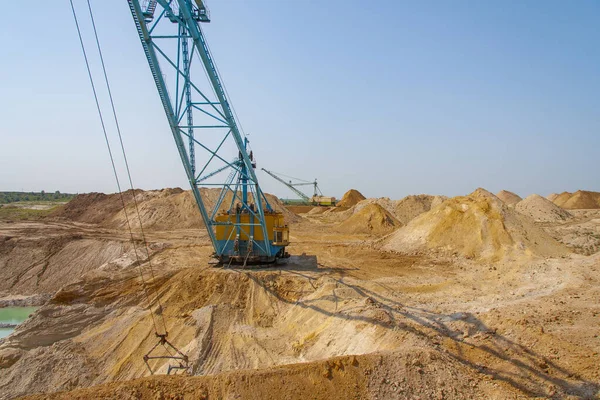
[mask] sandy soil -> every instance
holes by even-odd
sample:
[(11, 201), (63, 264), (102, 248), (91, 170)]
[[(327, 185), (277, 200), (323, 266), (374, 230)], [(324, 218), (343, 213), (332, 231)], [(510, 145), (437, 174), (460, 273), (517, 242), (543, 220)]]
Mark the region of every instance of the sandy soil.
[(371, 203), (357, 210), (351, 215), (334, 228), (339, 232), (353, 234), (383, 234), (388, 233), (402, 225), (393, 215), (377, 203)]
[[(0, 223), (0, 262), (9, 265), (2, 280), (6, 297), (50, 292), (52, 298), (0, 345), (0, 400), (44, 392), (36, 398), (291, 398), (358, 398), (375, 399), (444, 398), (503, 399), (526, 398), (599, 398), (600, 380), (600, 255), (597, 251), (535, 254), (491, 260), (438, 251), (388, 252), (380, 249), (389, 238), (380, 234), (338, 232), (335, 228), (342, 222), (322, 213), (306, 214), (291, 225), (291, 253), (295, 255), (288, 264), (260, 270), (218, 269), (209, 264), (212, 250), (202, 229), (148, 229), (149, 254), (136, 257), (122, 229), (71, 221)], [(189, 357), (189, 373), (196, 376), (151, 376), (141, 357), (155, 345), (154, 323), (159, 331), (167, 327), (170, 341)], [(573, 249), (586, 231), (600, 228), (600, 214), (575, 210), (569, 222), (531, 224)], [(475, 210), (495, 210), (493, 218), (525, 218), (487, 198), (451, 199), (422, 214), (461, 208), (466, 201)], [(149, 365), (157, 374), (165, 373), (170, 360), (152, 360)], [(485, 212), (478, 211), (466, 222), (485, 221)]]
[(545, 230), (556, 239), (565, 244), (575, 252), (586, 255), (591, 255), (600, 251), (600, 209), (592, 209), (590, 210), (570, 210), (569, 213), (574, 217), (563, 223), (555, 223), (543, 224)]
[(345, 193), (337, 204), (340, 207), (351, 207), (355, 205), (361, 201), (366, 199), (364, 195), (358, 191), (354, 189), (351, 189)]
[(600, 192), (596, 192), (579, 190), (579, 191), (572, 193), (568, 192), (564, 192), (560, 194), (550, 194), (549, 199), (557, 205), (565, 209), (596, 209), (600, 208)]
[(514, 205), (523, 200), (521, 197), (514, 193), (506, 190), (502, 190), (495, 195), (507, 205)]

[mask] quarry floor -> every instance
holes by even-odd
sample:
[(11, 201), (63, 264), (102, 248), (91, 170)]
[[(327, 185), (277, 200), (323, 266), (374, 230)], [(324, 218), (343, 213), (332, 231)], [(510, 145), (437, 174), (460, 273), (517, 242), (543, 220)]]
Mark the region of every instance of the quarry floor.
[[(0, 345), (0, 400), (30, 395), (34, 398), (181, 398), (361, 398), (477, 398), (500, 399), (535, 398), (600, 398), (600, 256), (572, 255), (554, 259), (517, 260), (491, 264), (428, 254), (403, 255), (378, 251), (377, 244), (366, 235), (333, 234), (326, 223), (307, 219), (291, 225), (290, 263), (258, 270), (215, 268), (210, 262), (211, 247), (202, 229), (147, 231), (154, 277), (144, 256), (140, 262), (150, 293), (151, 315), (144, 292), (137, 261), (125, 231), (72, 222), (0, 222), (0, 235), (28, 249), (44, 249), (38, 257), (25, 250), (4, 261), (0, 291), (4, 298), (45, 295), (61, 288), (70, 275), (82, 275), (63, 288)], [(167, 361), (150, 362), (157, 375), (151, 376), (141, 357), (155, 344), (153, 316), (159, 329), (168, 328), (170, 341), (189, 356), (194, 376), (164, 376)], [(86, 261), (85, 255), (91, 252), (102, 261), (102, 268)], [(29, 267), (20, 271), (10, 270), (26, 263)], [(157, 293), (164, 310), (158, 314)], [(82, 262), (53, 262), (55, 258)]]

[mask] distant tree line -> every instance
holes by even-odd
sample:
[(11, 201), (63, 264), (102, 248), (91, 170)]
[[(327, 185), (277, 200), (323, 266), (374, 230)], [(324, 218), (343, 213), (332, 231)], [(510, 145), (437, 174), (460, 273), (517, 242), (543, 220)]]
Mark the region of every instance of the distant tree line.
[(56, 191), (53, 193), (47, 193), (43, 190), (40, 192), (0, 192), (0, 204), (7, 204), (16, 202), (35, 201), (50, 201), (55, 202), (68, 201), (72, 199), (76, 194), (62, 193), (60, 191)]

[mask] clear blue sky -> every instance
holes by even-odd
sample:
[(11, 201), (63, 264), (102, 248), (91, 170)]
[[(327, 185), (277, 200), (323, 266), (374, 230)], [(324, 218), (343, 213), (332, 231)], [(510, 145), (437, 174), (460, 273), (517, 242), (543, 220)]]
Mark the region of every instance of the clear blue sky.
[[(368, 196), (397, 198), (416, 193), (455, 195), (468, 193), (480, 185), (493, 192), (506, 188), (522, 195), (584, 189), (600, 191), (600, 1), (522, 1), (518, 2), (462, 1), (253, 1), (211, 0), (212, 24), (202, 25), (244, 129), (250, 136), (261, 167), (307, 179), (318, 178), (324, 193), (338, 196), (355, 187)], [(2, 48), (0, 106), (0, 190), (84, 192), (116, 190), (68, 1), (52, 2), (6, 2), (0, 32)], [(136, 186), (146, 189), (179, 186), (187, 189), (187, 183), (125, 0), (93, 1), (95, 15)], [(261, 172), (263, 190), (287, 197), (292, 193)], [(86, 16), (83, 0), (75, 0), (81, 19)]]

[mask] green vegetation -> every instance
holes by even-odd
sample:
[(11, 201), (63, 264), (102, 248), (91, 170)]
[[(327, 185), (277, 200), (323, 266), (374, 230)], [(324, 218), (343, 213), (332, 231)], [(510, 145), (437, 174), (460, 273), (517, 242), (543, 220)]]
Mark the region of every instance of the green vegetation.
[(53, 193), (47, 193), (43, 190), (40, 192), (0, 192), (0, 204), (7, 204), (19, 202), (67, 202), (73, 198), (76, 194), (62, 193), (60, 191), (56, 191)]
[(4, 308), (0, 308), (0, 323), (13, 324), (19, 324), (26, 320), (29, 316), (35, 312), (38, 307), (6, 307)]
[(43, 209), (34, 209), (30, 208), (20, 207), (16, 205), (0, 205), (0, 220), (10, 220), (14, 221), (27, 220), (39, 220), (45, 217), (51, 213), (59, 205), (47, 207)]
[(301, 199), (286, 199), (280, 198), (280, 202), (281, 200), (284, 205), (310, 205), (310, 203), (305, 201)]

